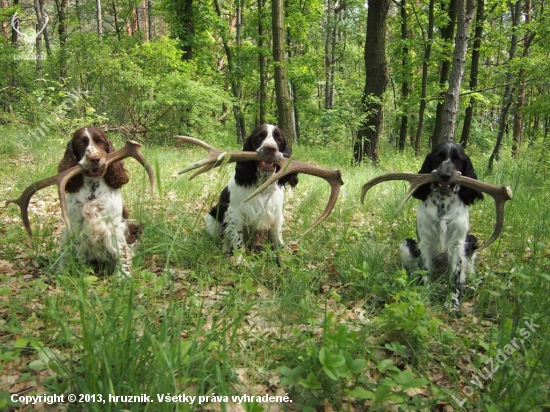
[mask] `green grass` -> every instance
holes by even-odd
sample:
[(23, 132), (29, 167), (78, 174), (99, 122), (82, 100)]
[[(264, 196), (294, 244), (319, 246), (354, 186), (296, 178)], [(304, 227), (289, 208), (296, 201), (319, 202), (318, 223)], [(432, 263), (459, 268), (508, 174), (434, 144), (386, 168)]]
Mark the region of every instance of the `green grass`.
[[(134, 220), (146, 225), (135, 251), (132, 280), (119, 281), (102, 275), (75, 261), (60, 270), (58, 242), (63, 225), (54, 188), (44, 189), (34, 196), (30, 215), (35, 239), (28, 240), (15, 205), (3, 210), (0, 216), (0, 371), (0, 407), (9, 408), (11, 394), (66, 394), (112, 396), (148, 394), (155, 403), (94, 402), (56, 405), (53, 410), (141, 411), (234, 410), (391, 410), (427, 410), (550, 411), (550, 332), (547, 319), (550, 308), (549, 183), (543, 166), (528, 159), (539, 158), (534, 148), (523, 152), (524, 162), (501, 161), (490, 176), (485, 173), (486, 157), (471, 151), (479, 176), (492, 183), (511, 185), (515, 199), (507, 204), (504, 234), (478, 257), (477, 273), (470, 278), (462, 317), (450, 318), (444, 309), (447, 283), (443, 280), (428, 290), (407, 277), (398, 262), (397, 247), (403, 238), (415, 235), (415, 200), (394, 214), (407, 189), (405, 183), (387, 182), (370, 190), (363, 205), (359, 203), (360, 186), (372, 177), (390, 171), (418, 171), (421, 160), (383, 146), (381, 168), (349, 166), (349, 148), (311, 148), (295, 146), (294, 157), (341, 169), (345, 183), (334, 211), (324, 223), (297, 243), (300, 236), (322, 211), (328, 199), (329, 186), (310, 176), (300, 176), (299, 186), (287, 195), (281, 269), (275, 265), (272, 252), (247, 257), (246, 264), (236, 268), (204, 231), (203, 218), (230, 176), (232, 166), (190, 180), (176, 173), (204, 154), (200, 149), (184, 147), (146, 147), (142, 150), (154, 167), (158, 184), (156, 195), (151, 195), (144, 170), (130, 158), (125, 161), (133, 177), (122, 193)], [(17, 142), (21, 137), (12, 130), (2, 136), (0, 159), (3, 165), (1, 198), (17, 197), (28, 184), (54, 173), (65, 143), (58, 137), (36, 142), (28, 152), (21, 153)], [(492, 234), (495, 212), (491, 198), (471, 207), (471, 230), (484, 241)], [(288, 395), (293, 402), (271, 404), (255, 400), (237, 409), (217, 396), (260, 395)], [(193, 404), (155, 402), (160, 394), (198, 396)], [(527, 338), (525, 321), (538, 325)], [(491, 379), (484, 380), (492, 358), (494, 373)], [(507, 346), (516, 338), (518, 348)], [(204, 399), (215, 394), (214, 403)]]

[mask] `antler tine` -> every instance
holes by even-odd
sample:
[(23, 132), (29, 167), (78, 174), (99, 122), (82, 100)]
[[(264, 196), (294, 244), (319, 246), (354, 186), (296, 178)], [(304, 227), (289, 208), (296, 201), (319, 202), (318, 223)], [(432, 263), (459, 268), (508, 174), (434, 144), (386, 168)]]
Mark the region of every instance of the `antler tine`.
[(222, 151), (217, 149), (198, 139), (187, 136), (175, 136), (176, 138), (185, 143), (192, 144), (199, 146), (206, 150), (210, 154), (205, 158), (196, 162), (179, 172), (179, 174), (185, 173), (216, 161), (219, 155), (223, 153)]
[[(504, 222), (504, 206), (506, 201), (513, 198), (512, 189), (508, 186), (498, 186), (494, 185), (464, 176), (456, 175), (454, 180), (458, 184), (475, 189), (492, 196), (495, 202), (496, 212), (496, 221), (495, 228), (489, 240), (476, 249), (479, 250), (485, 249), (497, 239), (502, 230)], [(410, 188), (408, 192), (397, 209), (396, 213), (400, 210), (412, 195), (416, 189), (422, 185), (438, 181), (437, 174), (433, 172), (430, 174), (394, 173), (382, 175), (372, 179), (363, 186), (361, 194), (361, 203), (363, 203), (366, 192), (379, 183), (392, 180), (407, 180), (410, 184)]]
[[(28, 207), (31, 197), (39, 190), (57, 183), (63, 219), (68, 227), (70, 227), (70, 222), (67, 215), (65, 189), (66, 185), (71, 178), (85, 171), (79, 164), (75, 166), (55, 175), (34, 183), (25, 189), (18, 199), (8, 199), (5, 204), (6, 206), (11, 203), (17, 204), (20, 208), (21, 214), (27, 233), (32, 237), (32, 231), (28, 215)], [(107, 155), (105, 159), (106, 166), (119, 160), (129, 157), (135, 158), (147, 171), (150, 183), (153, 189), (155, 188), (155, 183), (153, 171), (151, 167), (143, 155), (140, 151), (141, 144), (129, 139), (124, 147)]]
[(458, 184), (478, 190), (491, 196), (495, 200), (496, 216), (496, 221), (495, 228), (489, 240), (480, 246), (479, 246), (477, 250), (481, 250), (486, 248), (492, 244), (498, 237), (502, 231), (504, 223), (504, 210), (505, 202), (513, 199), (513, 194), (511, 188), (508, 186), (498, 186), (494, 185), (464, 176), (460, 176), (458, 179)]
[(185, 136), (177, 135), (176, 138), (180, 140), (184, 143), (193, 144), (201, 147), (210, 152), (211, 151), (216, 151), (220, 152), (222, 151), (218, 149), (199, 139), (194, 138), (189, 136)]
[[(437, 180), (434, 174), (423, 174), (401, 173), (390, 173), (383, 175), (379, 176), (372, 179), (363, 185), (361, 195), (361, 203), (364, 204), (364, 198), (368, 190), (369, 190), (374, 186), (380, 183), (385, 181), (398, 180), (405, 180), (410, 183), (410, 187), (408, 192), (402, 203), (403, 204), (407, 201), (417, 188), (424, 184), (430, 183)], [(401, 205), (398, 210), (403, 206)]]
[[(58, 174), (39, 181), (32, 184), (24, 190), (22, 194), (16, 199), (9, 199), (5, 201), (5, 208), (11, 203), (17, 204), (19, 206), (22, 219), (26, 230), (30, 238), (32, 238), (32, 231), (28, 215), (28, 207), (32, 196), (39, 190), (59, 182), (67, 176), (67, 181), (71, 178), (79, 174), (83, 171), (81, 167), (77, 165)], [(63, 207), (64, 203), (64, 192), (63, 194), (62, 211), (64, 220), (67, 222), (65, 208)], [(60, 198), (61, 200), (61, 193)]]
[(146, 170), (152, 190), (155, 191), (155, 180), (153, 170), (151, 166), (143, 155), (140, 150), (141, 144), (137, 142), (132, 140), (128, 140), (123, 148), (122, 148), (117, 151), (110, 153), (106, 156), (106, 164), (108, 165), (117, 161), (123, 159), (127, 157), (132, 157), (138, 161)]
[(220, 150), (198, 139), (187, 136), (176, 136), (176, 138), (185, 143), (197, 145), (208, 151), (208, 154), (205, 158), (195, 162), (178, 173), (182, 174), (195, 169), (199, 169), (190, 176), (189, 180), (191, 180), (197, 176), (219, 166), (225, 162), (246, 161), (255, 161), (264, 159), (255, 152), (230, 151), (230, 152)]
[(341, 176), (341, 172), (338, 170), (327, 169), (320, 166), (291, 160), (283, 157), (278, 163), (281, 168), (278, 172), (271, 177), (254, 192), (244, 200), (246, 202), (253, 198), (274, 182), (287, 175), (293, 173), (303, 173), (323, 178), (331, 185), (331, 194), (326, 207), (323, 213), (301, 236), (305, 236), (328, 217), (332, 211), (339, 194), (340, 188), (344, 183)]

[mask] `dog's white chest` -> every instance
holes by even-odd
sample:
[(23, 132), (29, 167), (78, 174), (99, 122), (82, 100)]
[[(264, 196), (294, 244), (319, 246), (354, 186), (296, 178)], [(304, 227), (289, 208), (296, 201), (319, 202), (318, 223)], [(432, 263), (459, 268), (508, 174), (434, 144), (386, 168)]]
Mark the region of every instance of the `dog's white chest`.
[(231, 197), (236, 196), (231, 199), (231, 204), (237, 203), (239, 206), (236, 211), (239, 215), (240, 221), (246, 226), (254, 227), (258, 230), (266, 230), (272, 227), (275, 222), (280, 218), (282, 207), (284, 200), (284, 193), (278, 185), (274, 183), (264, 191), (248, 201), (244, 201), (252, 191), (246, 190), (241, 191), (248, 193), (243, 193), (239, 190), (235, 193), (231, 192)]
[(71, 226), (83, 226), (94, 225), (99, 220), (104, 220), (116, 224), (122, 219), (122, 198), (119, 190), (111, 188), (100, 179), (93, 179), (85, 178), (83, 187), (76, 193), (67, 193), (67, 206), (69, 218), (71, 222)]
[(433, 244), (442, 244), (449, 238), (459, 239), (465, 237), (469, 229), (469, 215), (468, 208), (460, 199), (457, 195), (443, 196), (436, 192), (429, 195), (426, 200), (420, 203), (417, 215), (417, 229), (421, 239), (430, 239), (434, 240)]

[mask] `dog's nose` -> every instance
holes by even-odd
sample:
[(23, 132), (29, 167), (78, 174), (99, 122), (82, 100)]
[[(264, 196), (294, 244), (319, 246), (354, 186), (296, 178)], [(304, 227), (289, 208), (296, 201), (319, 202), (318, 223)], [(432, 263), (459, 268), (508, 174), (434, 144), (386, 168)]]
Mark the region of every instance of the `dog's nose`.
[(87, 156), (87, 158), (88, 162), (93, 163), (99, 163), (101, 156), (98, 154), (91, 154)]
[(449, 182), (451, 179), (452, 175), (450, 173), (446, 172), (443, 172), (439, 174), (440, 178), (443, 182)]
[(273, 156), (277, 153), (278, 149), (277, 147), (271, 146), (264, 146), (263, 149), (263, 153), (268, 156)]

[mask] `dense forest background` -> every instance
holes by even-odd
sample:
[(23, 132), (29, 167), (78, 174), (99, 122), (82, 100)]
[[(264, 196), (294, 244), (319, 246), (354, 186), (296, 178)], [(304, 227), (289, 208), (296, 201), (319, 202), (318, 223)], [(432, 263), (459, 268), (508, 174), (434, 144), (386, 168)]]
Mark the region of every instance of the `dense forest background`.
[(453, 138), (465, 145), (472, 143), (487, 153), (492, 150), (489, 166), (502, 155), (520, 157), (522, 145), (547, 145), (549, 128), (548, 103), (549, 9), (545, 1), (442, 0), (402, 1), (376, 0), (361, 3), (353, 0), (220, 1), (168, 0), (159, 1), (93, 0), (2, 0), (0, 48), (0, 124), (28, 127), (30, 139), (20, 146), (29, 146), (52, 130), (69, 132), (84, 124), (102, 125), (107, 131), (118, 131), (151, 143), (162, 142), (177, 133), (201, 137), (231, 133), (239, 142), (260, 122), (276, 122), (301, 145), (346, 145), (357, 164), (367, 157), (375, 163), (379, 162), (378, 139), (389, 139), (399, 151), (411, 146), (416, 154), (441, 140)]

